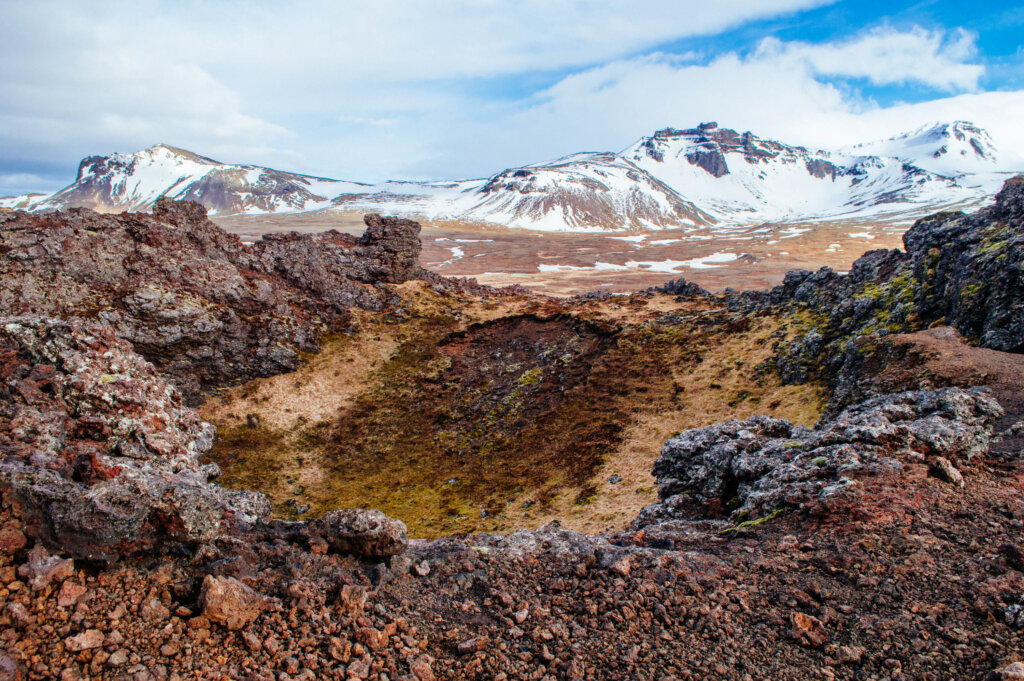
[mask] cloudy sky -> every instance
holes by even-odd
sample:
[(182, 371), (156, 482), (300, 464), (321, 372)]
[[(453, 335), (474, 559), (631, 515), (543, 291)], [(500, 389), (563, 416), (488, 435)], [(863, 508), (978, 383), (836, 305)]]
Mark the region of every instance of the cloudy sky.
[(485, 176), (505, 168), (586, 150), (619, 150), (660, 127), (690, 127), (703, 120), (817, 148), (881, 138), (936, 120), (968, 119), (987, 127), (1001, 145), (1024, 154), (1024, 9), (1017, 0), (895, 2), (875, 0), (455, 0), (298, 0), (291, 2), (167, 0), (45, 1), (0, 3), (0, 195), (55, 189), (71, 182), (82, 156), (134, 151), (159, 143), (178, 145), (225, 162), (246, 162), (343, 179), (448, 179)]

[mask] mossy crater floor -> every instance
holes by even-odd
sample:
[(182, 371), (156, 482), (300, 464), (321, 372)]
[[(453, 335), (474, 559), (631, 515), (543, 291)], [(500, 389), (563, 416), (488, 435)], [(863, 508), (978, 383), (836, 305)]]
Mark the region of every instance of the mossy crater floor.
[(809, 426), (820, 417), (824, 393), (819, 385), (783, 386), (767, 361), (787, 321), (766, 315), (742, 320), (711, 300), (688, 300), (656, 294), (582, 301), (531, 297), (481, 298), (438, 293), (419, 281), (394, 287), (403, 304), (384, 313), (360, 312), (348, 330), (332, 336), (294, 373), (250, 382), (221, 392), (202, 408), (203, 417), (219, 426), (212, 457), (223, 469), (222, 485), (265, 492), (281, 517), (310, 517), (338, 507), (372, 507), (405, 521), (412, 536), (428, 538), (455, 533), (531, 528), (556, 518), (568, 528), (594, 532), (623, 528), (643, 506), (657, 499), (651, 468), (663, 442), (676, 431), (763, 412)]

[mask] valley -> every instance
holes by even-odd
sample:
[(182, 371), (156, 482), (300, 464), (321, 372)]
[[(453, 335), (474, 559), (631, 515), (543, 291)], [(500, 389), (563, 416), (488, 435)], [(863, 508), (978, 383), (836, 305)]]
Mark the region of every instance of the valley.
[[(868, 249), (898, 248), (907, 225), (852, 220), (817, 223), (786, 223), (714, 229), (663, 230), (630, 234), (545, 232), (503, 229), (492, 225), (444, 221), (422, 221), (423, 265), (445, 276), (474, 278), (483, 284), (499, 286), (518, 284), (542, 294), (568, 296), (591, 292), (630, 293), (682, 277), (712, 291), (770, 288), (780, 283), (788, 270), (827, 267), (843, 272)], [(221, 228), (251, 242), (265, 234), (286, 231), (310, 233), (333, 229), (356, 235), (363, 230), (361, 213), (326, 211), (314, 213), (211, 217)]]

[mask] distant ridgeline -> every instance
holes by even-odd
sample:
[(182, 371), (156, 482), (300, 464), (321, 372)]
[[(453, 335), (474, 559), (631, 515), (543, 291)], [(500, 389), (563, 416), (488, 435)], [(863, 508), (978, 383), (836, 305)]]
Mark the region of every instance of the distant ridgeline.
[(778, 221), (854, 218), (906, 222), (939, 209), (973, 207), (995, 192), (1011, 171), (1024, 170), (1024, 161), (1015, 154), (999, 150), (987, 132), (970, 123), (961, 121), (930, 126), (886, 140), (829, 151), (811, 150), (706, 123), (691, 129), (665, 128), (620, 152), (580, 153), (549, 162), (508, 169), (484, 179), (446, 182), (391, 182), (367, 184), (294, 174), (253, 165), (224, 164), (172, 146), (158, 145), (136, 153), (84, 158), (74, 183), (50, 196), (36, 195), (0, 199), (0, 207), (39, 211), (83, 206), (102, 211), (148, 210), (159, 196), (198, 201), (215, 215), (286, 213), (324, 210), (371, 211), (437, 220), (471, 222), (547, 231), (647, 230), (710, 227)]

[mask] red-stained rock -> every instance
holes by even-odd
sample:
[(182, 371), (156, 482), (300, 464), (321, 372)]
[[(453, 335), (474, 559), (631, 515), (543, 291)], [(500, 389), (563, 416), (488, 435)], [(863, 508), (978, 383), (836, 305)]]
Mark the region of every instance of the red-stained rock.
[(231, 630), (239, 630), (244, 628), (256, 619), (266, 607), (266, 599), (238, 580), (230, 577), (215, 577), (208, 574), (203, 582), (202, 589), (199, 600), (205, 617)]
[(798, 612), (794, 612), (791, 616), (792, 624), (792, 634), (794, 638), (807, 645), (814, 647), (818, 647), (824, 644), (828, 639), (828, 634), (822, 622), (817, 618), (807, 614)]
[[(420, 225), (408, 220), (367, 216), (367, 232), (360, 238), (337, 232), (269, 235), (249, 247), (210, 221), (200, 203), (160, 199), (151, 214), (102, 215), (83, 208), (47, 214), (4, 214), (0, 240), (4, 285), (0, 290), (0, 315), (26, 314), (97, 318), (110, 324), (180, 389), (190, 405), (201, 401), (203, 392), (232, 381), (277, 374), (296, 368), (299, 352), (312, 351), (325, 329), (346, 322), (351, 307), (379, 309), (391, 295), (373, 284), (398, 283), (424, 275), (418, 264)], [(36, 388), (26, 384), (26, 397)]]
[(65, 559), (52, 555), (42, 545), (37, 545), (28, 552), (28, 561), (19, 567), (18, 575), (26, 579), (32, 590), (40, 590), (52, 585), (58, 584), (74, 574), (73, 560)]

